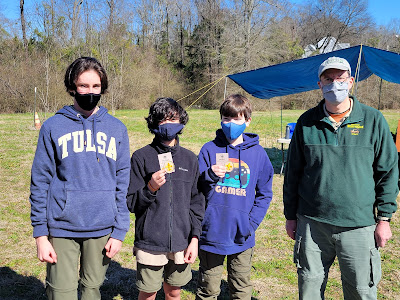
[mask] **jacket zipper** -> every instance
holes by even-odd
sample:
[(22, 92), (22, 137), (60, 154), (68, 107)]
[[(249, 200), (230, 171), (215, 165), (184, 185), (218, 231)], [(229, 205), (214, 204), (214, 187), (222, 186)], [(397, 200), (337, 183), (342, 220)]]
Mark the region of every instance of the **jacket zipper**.
[(339, 141), (339, 133), (340, 125), (339, 128), (338, 127), (335, 131), (335, 141), (336, 141), (335, 145), (338, 146), (339, 144), (338, 139)]
[(171, 177), (172, 177), (171, 174), (168, 174), (167, 177), (169, 179), (170, 183), (170, 205), (169, 224), (169, 252), (172, 252), (172, 239), (173, 221), (173, 196), (173, 189)]

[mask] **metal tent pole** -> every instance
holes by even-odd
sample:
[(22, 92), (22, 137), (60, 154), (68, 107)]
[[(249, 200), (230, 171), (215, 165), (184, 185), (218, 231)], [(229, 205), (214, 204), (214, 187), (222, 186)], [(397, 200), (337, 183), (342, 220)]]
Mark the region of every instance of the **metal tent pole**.
[(224, 99), (223, 100), (227, 99), (226, 98), (227, 83), (228, 77), (224, 78), (226, 79), (225, 82), (224, 95)]
[(381, 96), (382, 82), (383, 81), (381, 77), (380, 80), (380, 84), (379, 91), (378, 106), (378, 110), (380, 110), (380, 104)]

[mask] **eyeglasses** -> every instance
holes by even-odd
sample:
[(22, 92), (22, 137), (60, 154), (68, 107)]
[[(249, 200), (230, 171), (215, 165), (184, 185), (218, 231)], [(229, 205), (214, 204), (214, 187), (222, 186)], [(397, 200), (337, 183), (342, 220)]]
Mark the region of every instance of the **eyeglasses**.
[(330, 84), (334, 82), (335, 81), (342, 83), (351, 77), (342, 77), (332, 78), (326, 77), (322, 77), (321, 80), (322, 83), (325, 84)]

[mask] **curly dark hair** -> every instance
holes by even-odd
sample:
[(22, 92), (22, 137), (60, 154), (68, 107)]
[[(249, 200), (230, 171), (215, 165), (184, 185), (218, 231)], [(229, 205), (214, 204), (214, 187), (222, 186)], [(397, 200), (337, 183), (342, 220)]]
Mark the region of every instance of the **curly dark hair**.
[(188, 122), (189, 118), (187, 113), (178, 102), (171, 98), (165, 97), (161, 97), (156, 100), (150, 107), (149, 111), (149, 115), (145, 119), (147, 122), (148, 128), (152, 133), (152, 129), (156, 129), (160, 122), (170, 119), (179, 119), (179, 122), (184, 125)]
[(76, 82), (79, 76), (84, 72), (89, 70), (93, 70), (97, 72), (100, 78), (101, 84), (101, 94), (105, 93), (108, 87), (108, 81), (105, 69), (102, 66), (98, 60), (92, 57), (80, 57), (70, 64), (66, 71), (64, 81), (65, 86), (68, 93), (73, 96), (77, 88), (76, 86)]

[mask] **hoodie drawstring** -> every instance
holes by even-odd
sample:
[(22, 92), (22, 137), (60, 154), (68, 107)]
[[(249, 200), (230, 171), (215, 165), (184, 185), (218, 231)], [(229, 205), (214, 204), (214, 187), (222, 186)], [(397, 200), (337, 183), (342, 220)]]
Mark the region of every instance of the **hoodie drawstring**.
[(83, 130), (84, 144), (85, 149), (87, 146), (86, 129), (86, 121), (84, 117), (82, 117), (82, 115), (78, 113), (77, 116), (82, 122), (83, 126)]
[[(98, 148), (97, 139), (97, 131), (96, 126), (97, 118), (96, 120), (97, 115), (95, 114), (93, 117), (93, 122), (92, 139), (96, 154), (97, 161), (99, 162), (99, 158), (97, 148)], [(86, 123), (88, 122), (81, 114), (77, 114), (77, 117), (81, 120), (83, 125), (84, 146), (86, 149), (87, 145), (87, 127)]]
[(93, 138), (95, 149), (97, 161), (99, 162), (99, 158), (97, 148), (98, 148), (97, 139), (97, 130), (96, 126), (97, 120), (97, 114), (95, 114), (93, 118), (93, 134), (92, 138)]
[(239, 173), (239, 178), (240, 188), (242, 188), (241, 179), (241, 146), (239, 143), (239, 171), (238, 175)]

